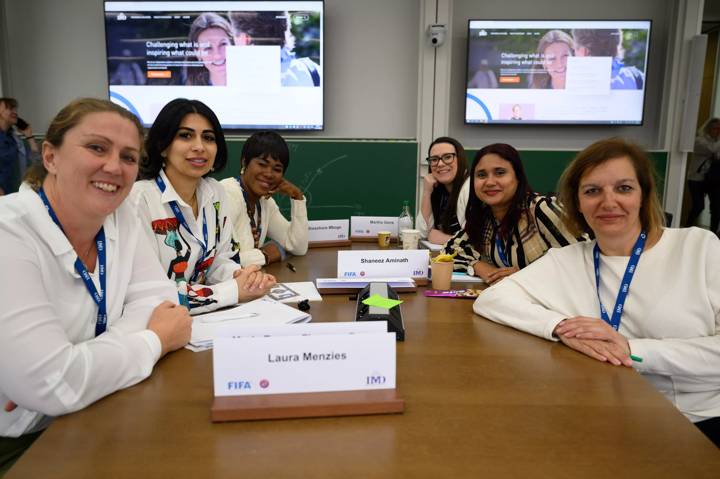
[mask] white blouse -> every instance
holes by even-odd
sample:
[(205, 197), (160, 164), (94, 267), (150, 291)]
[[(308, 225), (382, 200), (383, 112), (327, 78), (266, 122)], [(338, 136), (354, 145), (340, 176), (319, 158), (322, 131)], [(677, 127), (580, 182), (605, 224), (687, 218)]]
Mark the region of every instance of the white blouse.
[(165, 300), (177, 302), (177, 294), (172, 283), (167, 280), (140, 230), (135, 214), (126, 202), (105, 220), (106, 250), (106, 285), (108, 325), (106, 332), (95, 338), (95, 326), (98, 308), (73, 266), (77, 256), (64, 234), (53, 222), (37, 193), (23, 186), (19, 193), (0, 198), (0, 305), (0, 406), (11, 400), (19, 406), (12, 412), (0, 411), (0, 436), (14, 437), (46, 428), (52, 417), (76, 411), (113, 392), (137, 383), (149, 376), (161, 353), (161, 343), (156, 334), (146, 328), (153, 309)]
[[(288, 252), (295, 255), (304, 255), (308, 248), (308, 221), (306, 205), (306, 199), (298, 200), (290, 199), (291, 209), (291, 221), (287, 221), (280, 211), (274, 199), (270, 197), (259, 199), (261, 212), (260, 225), (261, 233), (258, 244), (262, 246), (268, 238), (275, 240)], [(240, 250), (239, 256), (241, 265), (256, 264), (265, 265), (265, 258), (261, 251), (255, 247), (250, 220), (247, 213), (247, 208), (243, 193), (239, 183), (236, 178), (225, 178), (220, 183), (224, 188), (229, 201), (228, 214), (234, 226), (234, 238), (238, 242)]]
[[(154, 179), (135, 182), (130, 199), (134, 204), (147, 238), (168, 277), (176, 283), (180, 302), (188, 307), (191, 314), (206, 312), (238, 303), (238, 288), (232, 273), (241, 268), (237, 261), (237, 249), (232, 239), (232, 224), (227, 211), (228, 202), (222, 188), (214, 178), (203, 178), (197, 188), (198, 217), (194, 216), (192, 207), (183, 201), (163, 171), (159, 173), (167, 188), (162, 194)], [(175, 200), (190, 230), (183, 227), (176, 218), (170, 205)], [(207, 225), (207, 254), (202, 259), (203, 227), (203, 217)], [(193, 279), (198, 262), (210, 265)]]

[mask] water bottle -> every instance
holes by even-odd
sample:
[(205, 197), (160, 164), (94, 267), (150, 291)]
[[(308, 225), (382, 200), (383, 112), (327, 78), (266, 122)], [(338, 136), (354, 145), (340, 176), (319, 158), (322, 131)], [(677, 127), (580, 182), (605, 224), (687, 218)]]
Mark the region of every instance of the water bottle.
[(402, 245), (402, 230), (407, 229), (413, 229), (413, 218), (410, 213), (409, 206), (409, 201), (403, 201), (403, 205), (401, 213), (398, 219), (398, 243)]

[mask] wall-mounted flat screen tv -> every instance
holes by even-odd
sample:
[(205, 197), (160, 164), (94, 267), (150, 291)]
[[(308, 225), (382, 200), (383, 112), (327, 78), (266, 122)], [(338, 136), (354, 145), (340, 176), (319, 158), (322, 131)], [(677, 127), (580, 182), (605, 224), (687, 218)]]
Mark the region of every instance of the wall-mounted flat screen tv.
[(465, 124), (599, 124), (642, 125), (645, 97), (651, 22), (622, 20), (604, 21), (567, 21), (469, 20), (468, 36)]
[(170, 100), (180, 97), (202, 100), (214, 110), (225, 128), (248, 129), (322, 130), (324, 126), (323, 113), (323, 21), (323, 1), (106, 1), (104, 5), (109, 93), (111, 100), (134, 112), (146, 126), (151, 125), (162, 107)]

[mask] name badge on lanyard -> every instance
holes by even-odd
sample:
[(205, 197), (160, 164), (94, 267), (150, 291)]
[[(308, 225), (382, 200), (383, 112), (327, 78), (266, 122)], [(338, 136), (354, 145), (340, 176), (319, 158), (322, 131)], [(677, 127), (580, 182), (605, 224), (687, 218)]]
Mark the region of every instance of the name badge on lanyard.
[[(177, 202), (173, 200), (169, 202), (172, 212), (182, 227), (192, 236), (197, 240), (201, 247), (201, 251), (197, 261), (196, 262), (193, 274), (189, 281), (196, 282), (201, 272), (210, 266), (209, 264), (204, 265), (205, 260), (208, 253), (208, 231), (205, 210), (203, 207), (203, 224), (202, 228), (203, 238), (201, 239), (194, 235), (183, 215)], [(165, 183), (161, 177), (159, 175), (154, 179), (162, 194), (166, 188)]]
[(601, 318), (617, 331), (621, 322), (621, 318), (625, 302), (629, 293), (630, 284), (637, 268), (640, 257), (644, 249), (647, 236), (646, 232), (642, 231), (635, 243), (623, 277), (614, 308), (612, 311), (612, 317), (609, 317), (600, 297), (600, 251), (596, 242), (593, 252), (596, 283), (596, 287), (600, 309)]
[[(95, 329), (95, 335), (96, 337), (105, 332), (107, 327), (106, 285), (106, 256), (104, 227), (101, 227), (95, 238), (98, 257), (98, 269), (99, 275), (100, 291), (97, 290), (84, 263), (77, 257), (74, 264), (75, 269), (83, 281), (88, 292), (98, 307), (97, 319)], [(59, 227), (61, 231), (65, 234), (64, 230), (51, 205), (42, 187), (41, 186), (38, 193), (54, 223)]]

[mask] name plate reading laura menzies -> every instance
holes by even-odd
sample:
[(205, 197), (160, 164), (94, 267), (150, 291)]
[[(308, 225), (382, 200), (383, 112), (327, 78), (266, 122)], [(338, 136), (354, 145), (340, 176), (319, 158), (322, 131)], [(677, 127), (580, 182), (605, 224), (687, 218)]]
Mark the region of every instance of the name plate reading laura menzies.
[(237, 396), (294, 393), (387, 389), (394, 389), (396, 384), (396, 341), (394, 333), (375, 333), (307, 336), (233, 337), (218, 337), (213, 340), (214, 396)]
[(345, 219), (339, 220), (320, 220), (308, 221), (308, 242), (314, 242), (337, 241), (344, 241), (349, 240), (349, 220)]
[(338, 250), (337, 278), (362, 278), (385, 277), (401, 277), (428, 278), (429, 250)]
[(398, 237), (398, 217), (381, 217), (359, 216), (351, 216), (350, 224), (351, 226), (351, 237), (359, 238), (368, 237), (366, 238), (377, 237), (378, 233), (382, 231), (388, 231), (391, 233), (391, 237)]

